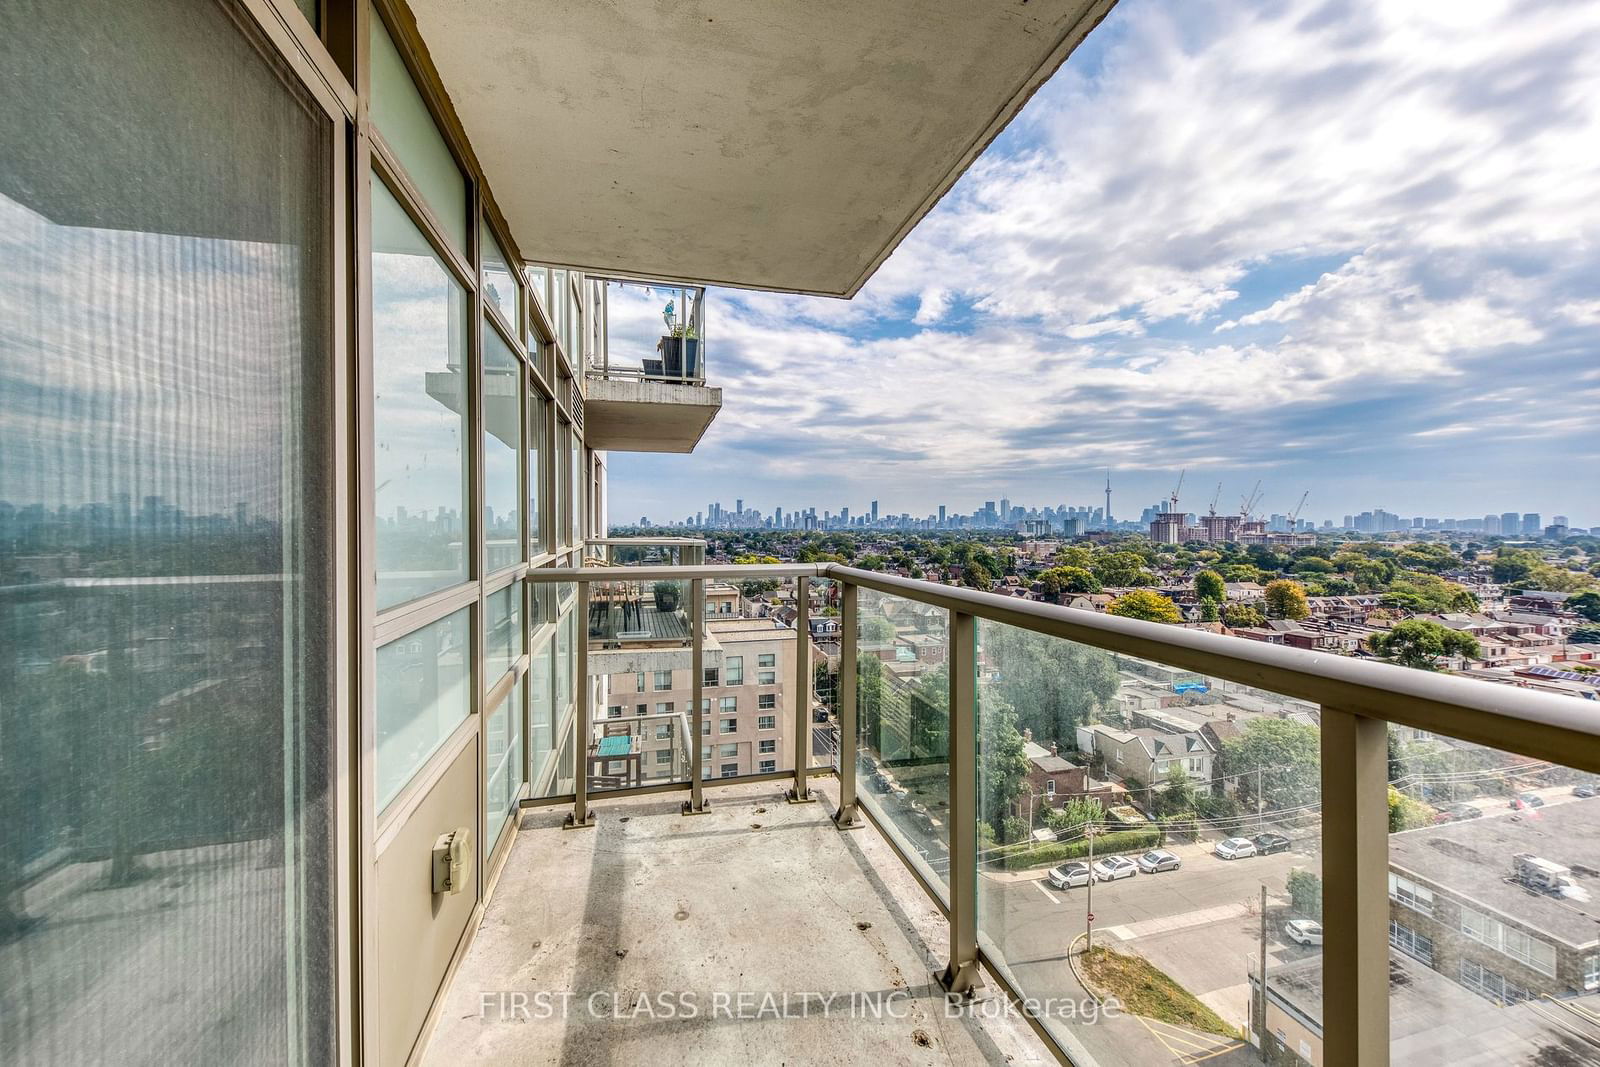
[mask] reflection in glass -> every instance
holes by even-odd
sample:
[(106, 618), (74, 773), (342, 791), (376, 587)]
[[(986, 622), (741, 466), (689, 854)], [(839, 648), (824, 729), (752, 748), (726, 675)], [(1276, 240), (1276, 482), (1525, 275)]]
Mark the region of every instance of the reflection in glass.
[(492, 573), (524, 559), (520, 530), (520, 510), (519, 455), (521, 447), (520, 385), (523, 373), (521, 363), (491, 322), (483, 321), (484, 488), (484, 506), (483, 511), (488, 571)]
[(523, 681), (515, 682), (511, 692), (491, 714), (485, 726), (486, 740), (485, 818), (486, 832), (483, 844), (483, 854), (487, 857), (501, 837), (516, 806), (520, 790), (522, 761), (521, 716)]
[(84, 2), (6, 6), (4, 118), (0, 127), (0, 1063), (275, 1063), (332, 1061), (332, 932), (332, 543), (327, 439), (331, 438), (331, 125), (227, 5)]
[(374, 124), (401, 162), (413, 184), (428, 203), (450, 243), (465, 256), (468, 250), (468, 207), (466, 179), (438, 129), (399, 52), (376, 11), (370, 11), (371, 113)]
[[(1082, 995), (1074, 965), (1104, 988), (1162, 988), (1172, 1017), (1184, 1020), (1182, 1048), (1197, 1061), (1257, 1055), (1238, 1040), (1251, 1018), (1249, 991), (1265, 937), (1268, 975), (1293, 974), (1307, 1017), (1320, 1013), (1321, 953), (1296, 921), (1320, 918), (1320, 843), (1320, 741), (1315, 706), (1271, 693), (1011, 626), (978, 622), (977, 765), (978, 943), (1023, 996), (1043, 1000)], [(1087, 1062), (1147, 1062), (1146, 1033), (1049, 1014), (1042, 1021), (1075, 1059)], [(1298, 1032), (1280, 1023), (1268, 1040), (1281, 1042), (1270, 1062), (1318, 1062), (1299, 1046)]]
[(483, 289), (485, 301), (494, 306), (506, 323), (514, 332), (520, 330), (519, 314), (520, 300), (520, 288), (504, 254), (490, 229), (486, 225), (481, 228)]
[(380, 610), (465, 580), (469, 571), (463, 546), (467, 480), (466, 474), (464, 369), (466, 296), (384, 183), (372, 176), (372, 221), (375, 531), (378, 606)]
[(522, 582), (514, 582), (504, 588), (486, 596), (486, 631), (484, 641), (485, 670), (484, 679), (485, 689), (492, 688), (523, 652), (523, 631), (521, 620)]
[[(1489, 1047), (1500, 1053), (1496, 1062), (1513, 1062), (1511, 1048), (1525, 1050), (1528, 1062), (1590, 1062), (1589, 1045), (1575, 1045), (1571, 1007), (1590, 1004), (1600, 986), (1600, 947), (1596, 944), (1593, 900), (1600, 847), (1600, 806), (1596, 777), (1571, 768), (1390, 723), (1389, 744), (1388, 925), (1391, 973), (1406, 979), (1389, 983), (1391, 1059), (1395, 1062), (1468, 1063)], [(1275, 980), (1272, 1014), (1294, 1006), (1293, 989)], [(1585, 1018), (1583, 1033), (1593, 1033), (1592, 1020)], [(1500, 1042), (1515, 1033), (1516, 1046)]]
[(922, 866), (925, 876), (947, 893), (949, 834), (949, 676), (946, 655), (948, 614), (940, 609), (863, 588), (858, 603), (857, 706), (862, 801), (903, 841), (902, 848)]
[(378, 810), (382, 810), (401, 791), (415, 773), (469, 714), (471, 705), (469, 658), (469, 609), (465, 609), (377, 649), (376, 727), (377, 731), (375, 786)]
[(527, 501), (529, 557), (545, 552), (545, 532), (540, 521), (548, 509), (541, 507), (541, 500), (546, 491), (544, 479), (546, 469), (547, 439), (550, 403), (532, 383), (530, 378), (528, 397), (527, 463), (528, 493)]
[(554, 733), (555, 721), (553, 700), (555, 643), (553, 639), (545, 642), (532, 656), (528, 679), (530, 692), (529, 780), (536, 790), (540, 788), (555, 742)]

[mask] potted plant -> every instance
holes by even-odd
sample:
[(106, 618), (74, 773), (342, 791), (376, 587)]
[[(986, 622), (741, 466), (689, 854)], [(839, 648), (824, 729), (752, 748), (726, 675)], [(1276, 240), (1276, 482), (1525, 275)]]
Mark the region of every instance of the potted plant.
[(693, 323), (677, 323), (675, 314), (674, 303), (669, 301), (662, 314), (668, 331), (658, 341), (658, 351), (662, 358), (664, 376), (668, 378), (699, 378), (699, 340)]
[(658, 612), (669, 614), (676, 611), (679, 603), (680, 590), (677, 582), (669, 580), (665, 580), (654, 583), (652, 589), (656, 608)]

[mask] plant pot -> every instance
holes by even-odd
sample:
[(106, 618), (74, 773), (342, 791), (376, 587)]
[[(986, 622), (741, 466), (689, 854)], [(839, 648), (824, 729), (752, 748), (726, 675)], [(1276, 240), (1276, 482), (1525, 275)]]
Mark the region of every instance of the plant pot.
[(688, 338), (665, 336), (658, 342), (658, 351), (662, 357), (664, 376), (670, 378), (686, 378), (692, 379), (700, 377), (699, 358), (699, 338)]

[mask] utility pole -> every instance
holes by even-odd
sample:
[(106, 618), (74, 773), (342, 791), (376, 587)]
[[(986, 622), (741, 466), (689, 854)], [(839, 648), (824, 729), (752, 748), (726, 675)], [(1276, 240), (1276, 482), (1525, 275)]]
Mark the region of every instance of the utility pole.
[(1260, 1044), (1260, 1050), (1263, 1062), (1267, 1062), (1266, 1019), (1266, 1006), (1267, 986), (1266, 982), (1267, 936), (1267, 888), (1264, 882), (1261, 887), (1259, 960), (1258, 981), (1260, 992), (1260, 1024), (1256, 1028)]
[(1088, 821), (1085, 825), (1085, 830), (1088, 841), (1088, 857), (1089, 871), (1086, 886), (1086, 957), (1092, 950), (1092, 925), (1093, 921), (1092, 900), (1092, 890), (1095, 879), (1093, 842), (1094, 838), (1094, 824)]
[(1264, 800), (1262, 794), (1262, 767), (1258, 764), (1256, 771), (1256, 795), (1258, 815), (1258, 834), (1263, 832), (1264, 816)]

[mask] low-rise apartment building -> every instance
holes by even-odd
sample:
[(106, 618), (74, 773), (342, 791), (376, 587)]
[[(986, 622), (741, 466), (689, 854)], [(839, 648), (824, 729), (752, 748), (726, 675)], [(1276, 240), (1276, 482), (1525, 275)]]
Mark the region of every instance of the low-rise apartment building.
[[(771, 619), (716, 618), (707, 622), (706, 648), (719, 650), (717, 666), (703, 666), (701, 746), (703, 778), (733, 777), (794, 768), (794, 630), (777, 626)], [(687, 665), (668, 669), (607, 674), (601, 726), (629, 719), (645, 719), (640, 746), (643, 779), (666, 780), (680, 775), (687, 750), (684, 737), (693, 708), (692, 679)], [(813, 649), (813, 663), (821, 656)]]
[(1572, 800), (1529, 812), (1500, 814), (1395, 834), (1390, 837), (1390, 944), (1496, 1003), (1509, 1004), (1548, 995), (1557, 997), (1600, 990), (1600, 904), (1590, 900), (1600, 883), (1590, 846), (1600, 832), (1600, 806), (1589, 800)]

